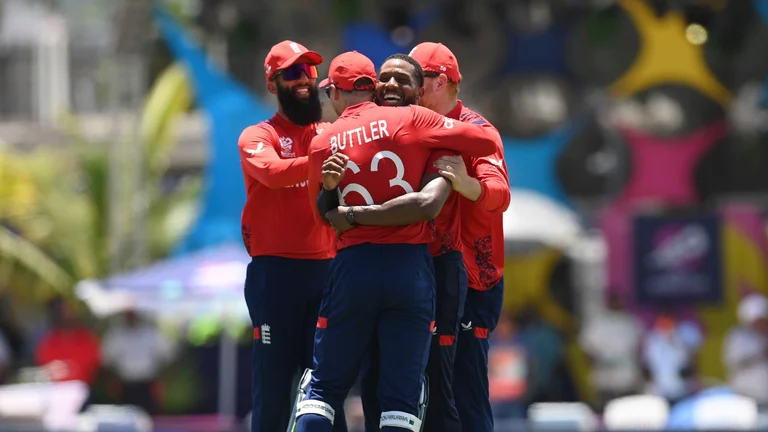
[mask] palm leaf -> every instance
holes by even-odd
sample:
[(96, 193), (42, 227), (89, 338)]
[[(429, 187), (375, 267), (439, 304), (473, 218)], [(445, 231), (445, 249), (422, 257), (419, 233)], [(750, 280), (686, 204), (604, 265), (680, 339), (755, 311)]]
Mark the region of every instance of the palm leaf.
[[(12, 268), (13, 264), (19, 266), (49, 287), (61, 293), (68, 293), (74, 282), (70, 275), (52, 259), (44, 253), (34, 244), (24, 239), (6, 227), (0, 225), (0, 255), (4, 269)], [(10, 275), (2, 273), (0, 281), (6, 282)]]
[(141, 141), (145, 144), (150, 170), (156, 174), (166, 168), (166, 158), (174, 141), (172, 139), (176, 119), (190, 108), (192, 103), (192, 93), (189, 80), (182, 64), (176, 63), (165, 70), (158, 78), (144, 106), (139, 128)]
[[(69, 291), (75, 282), (83, 279), (107, 276), (110, 255), (107, 224), (110, 199), (108, 185), (110, 172), (109, 145), (85, 140), (76, 118), (68, 117), (64, 123), (74, 140), (74, 148), (61, 149), (46, 147), (29, 154), (17, 154), (0, 146), (0, 224), (6, 224), (0, 235), (0, 281), (12, 287), (43, 285), (59, 290)], [(162, 183), (167, 167), (166, 159), (173, 144), (174, 123), (178, 116), (190, 108), (192, 97), (185, 73), (179, 65), (173, 65), (157, 80), (146, 102), (141, 118), (138, 140), (128, 141), (124, 145), (140, 142), (145, 146), (146, 165), (150, 169), (141, 186), (129, 184), (121, 190), (118, 210), (129, 216), (138, 193), (146, 194), (149, 201), (149, 211), (146, 229), (150, 258), (164, 257), (190, 225), (194, 217), (200, 181), (186, 181), (170, 192), (164, 191)], [(118, 232), (128, 240), (135, 234), (131, 218), (127, 216)]]

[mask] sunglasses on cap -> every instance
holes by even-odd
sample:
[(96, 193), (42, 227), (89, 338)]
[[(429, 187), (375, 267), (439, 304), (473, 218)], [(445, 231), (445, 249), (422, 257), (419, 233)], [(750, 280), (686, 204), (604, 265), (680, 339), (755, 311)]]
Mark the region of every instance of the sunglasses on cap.
[(280, 70), (276, 72), (275, 76), (282, 75), (284, 80), (291, 81), (301, 79), (303, 73), (309, 79), (314, 79), (318, 78), (318, 71), (316, 65), (311, 65), (304, 63), (299, 64), (295, 64), (286, 68)]

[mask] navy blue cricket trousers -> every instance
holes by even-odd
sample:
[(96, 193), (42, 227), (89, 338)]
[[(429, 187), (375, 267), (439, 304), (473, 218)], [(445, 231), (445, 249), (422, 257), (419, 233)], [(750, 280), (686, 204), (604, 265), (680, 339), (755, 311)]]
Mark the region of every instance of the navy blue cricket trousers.
[(489, 345), (488, 337), (498, 324), (503, 304), (504, 283), (503, 278), (491, 289), (486, 291), (468, 290), (458, 341), (454, 366), (454, 391), (456, 404), (463, 427), (463, 432), (494, 432), (493, 416), (489, 399), (488, 361)]
[(323, 290), (327, 284), (330, 260), (291, 259), (273, 256), (253, 257), (248, 267), (245, 285), (245, 296), (254, 331), (252, 379), (252, 432), (285, 432), (290, 418), (295, 376), (306, 368), (311, 367), (315, 328)]
[[(362, 244), (340, 250), (331, 265), (329, 292), (323, 297), (315, 339), (314, 368), (309, 391), (305, 400), (327, 404), (338, 414), (346, 397), (358, 377), (365, 354), (374, 335), (378, 338), (380, 355), (379, 396), (383, 413), (381, 419), (402, 424), (406, 429), (417, 426), (418, 404), (429, 348), (434, 310), (435, 283), (432, 259), (426, 245), (380, 244)], [(297, 432), (328, 432), (332, 430), (330, 420), (315, 414), (306, 414), (298, 417)], [(404, 431), (399, 427), (387, 426), (380, 429), (387, 431)]]
[[(459, 327), (467, 294), (467, 274), (462, 255), (460, 251), (452, 251), (433, 258), (436, 281), (436, 310), (435, 323), (426, 371), (428, 377), (429, 399), (423, 428), (424, 432), (463, 432), (453, 393), (453, 373)], [(366, 432), (378, 431), (378, 417), (381, 411), (378, 400), (378, 375), (379, 371), (377, 346), (374, 341), (365, 363), (361, 386), (361, 396), (365, 418)]]

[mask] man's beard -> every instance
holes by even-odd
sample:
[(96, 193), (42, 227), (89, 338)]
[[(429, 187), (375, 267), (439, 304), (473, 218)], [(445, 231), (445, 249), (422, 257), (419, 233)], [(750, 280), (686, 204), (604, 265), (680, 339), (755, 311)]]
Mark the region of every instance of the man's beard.
[(282, 86), (277, 83), (277, 95), (279, 103), (282, 108), (284, 115), (293, 123), (300, 126), (306, 126), (320, 121), (322, 117), (322, 107), (320, 102), (318, 89), (313, 86), (309, 86), (309, 97), (306, 99), (296, 97), (294, 93), (293, 89), (303, 85), (297, 85), (292, 88)]

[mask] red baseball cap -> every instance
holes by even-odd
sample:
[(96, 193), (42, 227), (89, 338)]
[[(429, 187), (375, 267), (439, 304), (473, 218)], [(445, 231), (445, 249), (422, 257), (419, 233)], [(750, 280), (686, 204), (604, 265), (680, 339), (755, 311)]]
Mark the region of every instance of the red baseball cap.
[(443, 43), (423, 42), (412, 49), (409, 56), (416, 60), (422, 67), (425, 72), (433, 72), (445, 74), (449, 79), (455, 83), (459, 83), (461, 79), (458, 62), (455, 56)]
[(270, 80), (278, 70), (284, 69), (297, 63), (306, 63), (312, 65), (317, 65), (323, 62), (322, 56), (316, 52), (308, 50), (307, 48), (300, 44), (290, 40), (285, 40), (273, 46), (265, 58), (264, 68), (267, 80)]
[(377, 76), (375, 67), (372, 61), (364, 55), (356, 51), (349, 51), (341, 54), (334, 58), (330, 64), (328, 77), (320, 82), (319, 87), (326, 87), (330, 85), (335, 85), (338, 89), (346, 91), (366, 90), (369, 88), (363, 88), (355, 87), (355, 81), (361, 78), (370, 78), (375, 85), (377, 80)]

